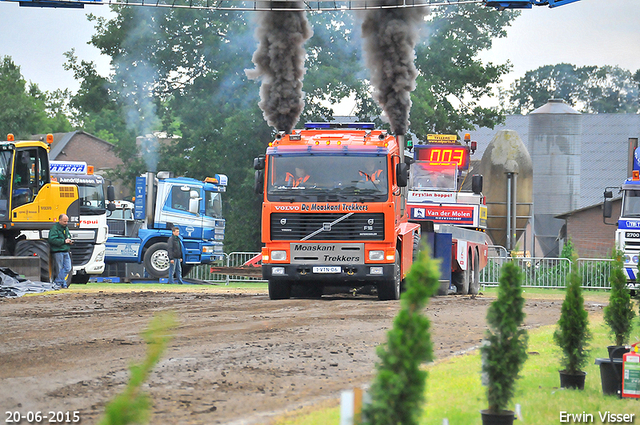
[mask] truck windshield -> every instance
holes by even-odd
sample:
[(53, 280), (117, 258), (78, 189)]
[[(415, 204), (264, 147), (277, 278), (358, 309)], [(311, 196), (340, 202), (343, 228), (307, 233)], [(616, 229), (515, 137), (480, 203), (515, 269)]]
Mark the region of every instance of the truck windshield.
[(330, 202), (347, 200), (354, 201), (375, 201), (382, 202), (386, 200), (388, 196), (387, 162), (385, 155), (373, 156), (349, 155), (289, 155), (272, 155), (269, 159), (269, 173), (267, 187), (267, 196), (270, 201), (300, 201), (313, 200)]
[(205, 191), (206, 200), (205, 198), (206, 206), (205, 215), (211, 217), (222, 218), (222, 205), (221, 194), (217, 192)]
[(9, 190), (12, 155), (13, 151), (7, 150), (2, 150), (0, 153), (0, 220), (6, 220), (8, 217)]
[(622, 209), (622, 217), (640, 217), (640, 190), (624, 190), (624, 197)]
[(437, 190), (454, 191), (458, 188), (456, 186), (457, 180), (457, 166), (452, 163), (451, 165), (443, 164), (434, 165), (432, 162), (416, 161), (411, 167), (411, 179), (410, 186), (412, 190)]
[(105, 196), (103, 186), (102, 184), (78, 184), (79, 197), (80, 203), (80, 215), (101, 215), (106, 213), (105, 205)]

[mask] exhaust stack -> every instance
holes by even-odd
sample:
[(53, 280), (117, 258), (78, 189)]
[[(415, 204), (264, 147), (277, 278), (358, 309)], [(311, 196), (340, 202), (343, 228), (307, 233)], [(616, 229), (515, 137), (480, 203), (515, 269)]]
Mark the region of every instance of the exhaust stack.
[(147, 224), (147, 229), (153, 228), (154, 222), (154, 199), (155, 173), (150, 171), (146, 175), (146, 198), (145, 209), (146, 213), (145, 216), (145, 220)]

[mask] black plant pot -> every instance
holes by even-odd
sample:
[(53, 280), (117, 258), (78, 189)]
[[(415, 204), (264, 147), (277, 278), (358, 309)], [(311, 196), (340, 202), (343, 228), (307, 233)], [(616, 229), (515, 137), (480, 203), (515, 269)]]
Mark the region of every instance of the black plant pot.
[(604, 395), (616, 395), (620, 398), (622, 382), (622, 359), (596, 358), (594, 364), (599, 365), (603, 392)]
[(482, 422), (483, 425), (513, 425), (514, 420), (515, 416), (513, 411), (505, 410), (496, 413), (492, 411), (486, 410), (481, 410)]
[(624, 354), (630, 351), (629, 350), (624, 346), (616, 346), (612, 345), (607, 347), (609, 356), (612, 359), (622, 359)]
[(561, 388), (574, 389), (583, 390), (585, 382), (586, 376), (586, 372), (581, 371), (576, 374), (570, 374), (565, 371), (559, 371), (560, 377)]

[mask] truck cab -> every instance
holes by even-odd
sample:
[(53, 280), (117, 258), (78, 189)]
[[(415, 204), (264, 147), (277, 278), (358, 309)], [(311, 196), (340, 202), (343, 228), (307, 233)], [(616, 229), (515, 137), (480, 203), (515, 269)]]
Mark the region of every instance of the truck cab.
[[(136, 274), (145, 274), (154, 279), (168, 277), (169, 261), (166, 242), (171, 235), (172, 227), (179, 227), (183, 249), (183, 272), (185, 276), (194, 265), (216, 262), (224, 258), (223, 245), (225, 221), (222, 215), (222, 193), (226, 191), (227, 177), (221, 173), (201, 181), (184, 177), (172, 177), (170, 172), (146, 173), (136, 179), (136, 192), (132, 211), (124, 201), (120, 202), (120, 208), (116, 207), (113, 217), (108, 218), (110, 235), (107, 241), (106, 262), (115, 266), (118, 277), (128, 278), (130, 273), (123, 271), (127, 264), (136, 263), (145, 267)], [(133, 211), (133, 221), (127, 217)]]
[(257, 193), (263, 195), (262, 222), (262, 264), (263, 278), (269, 281), (269, 295), (271, 299), (290, 299), (292, 285), (313, 296), (321, 296), (325, 287), (356, 288), (370, 286), (375, 288), (380, 300), (394, 300), (399, 298), (402, 279), (412, 265), (414, 238), (419, 238), (419, 226), (408, 223), (405, 205), (406, 165), (402, 159), (399, 140), (382, 130), (376, 130), (371, 123), (307, 123), (304, 129), (295, 130), (290, 134), (279, 134), (266, 151), (266, 155), (255, 159)]
[(615, 247), (623, 253), (623, 267), (627, 280), (627, 286), (635, 296), (640, 290), (640, 282), (638, 278), (638, 265), (640, 257), (640, 148), (636, 148), (633, 155), (633, 167), (632, 176), (625, 181), (621, 187), (607, 187), (604, 194), (603, 215), (607, 225), (606, 219), (611, 217), (612, 213), (612, 206), (611, 201), (613, 197), (613, 190), (617, 189), (622, 196), (621, 209), (620, 216), (617, 222), (617, 229), (615, 233)]
[[(487, 209), (482, 191), (482, 176), (469, 176), (470, 155), (475, 151), (476, 143), (465, 137), (465, 144), (459, 141), (457, 135), (432, 134), (427, 136), (427, 143), (413, 146), (414, 161), (411, 165), (407, 206), (410, 216), (410, 221), (420, 224), (422, 231), (422, 238), (437, 258), (441, 259), (440, 295), (456, 292), (462, 294), (477, 294), (479, 287), (479, 271), (487, 265), (488, 245), (485, 233), (487, 226)], [(467, 179), (472, 181), (472, 190), (463, 190), (463, 184)]]
[(72, 184), (78, 187), (80, 207), (80, 221), (79, 228), (70, 230), (74, 243), (71, 248), (71, 255), (73, 271), (72, 283), (87, 283), (92, 276), (99, 276), (104, 272), (105, 266), (104, 258), (105, 254), (105, 245), (107, 238), (107, 207), (104, 186), (104, 180), (102, 176), (94, 174), (93, 166), (81, 161), (50, 161), (51, 179), (64, 184)]

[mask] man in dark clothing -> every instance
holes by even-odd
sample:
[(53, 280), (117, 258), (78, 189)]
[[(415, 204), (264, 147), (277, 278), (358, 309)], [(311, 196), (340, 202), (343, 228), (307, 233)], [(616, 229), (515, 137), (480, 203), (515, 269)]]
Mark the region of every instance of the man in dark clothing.
[(182, 261), (182, 246), (180, 236), (179, 237), (180, 232), (178, 227), (174, 227), (172, 230), (172, 236), (170, 236), (167, 242), (167, 249), (170, 261), (169, 270), (169, 275), (168, 284), (174, 284), (174, 276), (177, 275), (178, 283), (180, 284), (184, 284), (182, 277), (182, 269), (181, 265)]
[(54, 259), (56, 267), (56, 275), (53, 283), (57, 289), (68, 287), (67, 278), (72, 268), (70, 254), (70, 248), (73, 241), (67, 225), (69, 220), (67, 215), (61, 214), (58, 219), (58, 223), (54, 224), (49, 233), (48, 240), (50, 246), (50, 250)]

